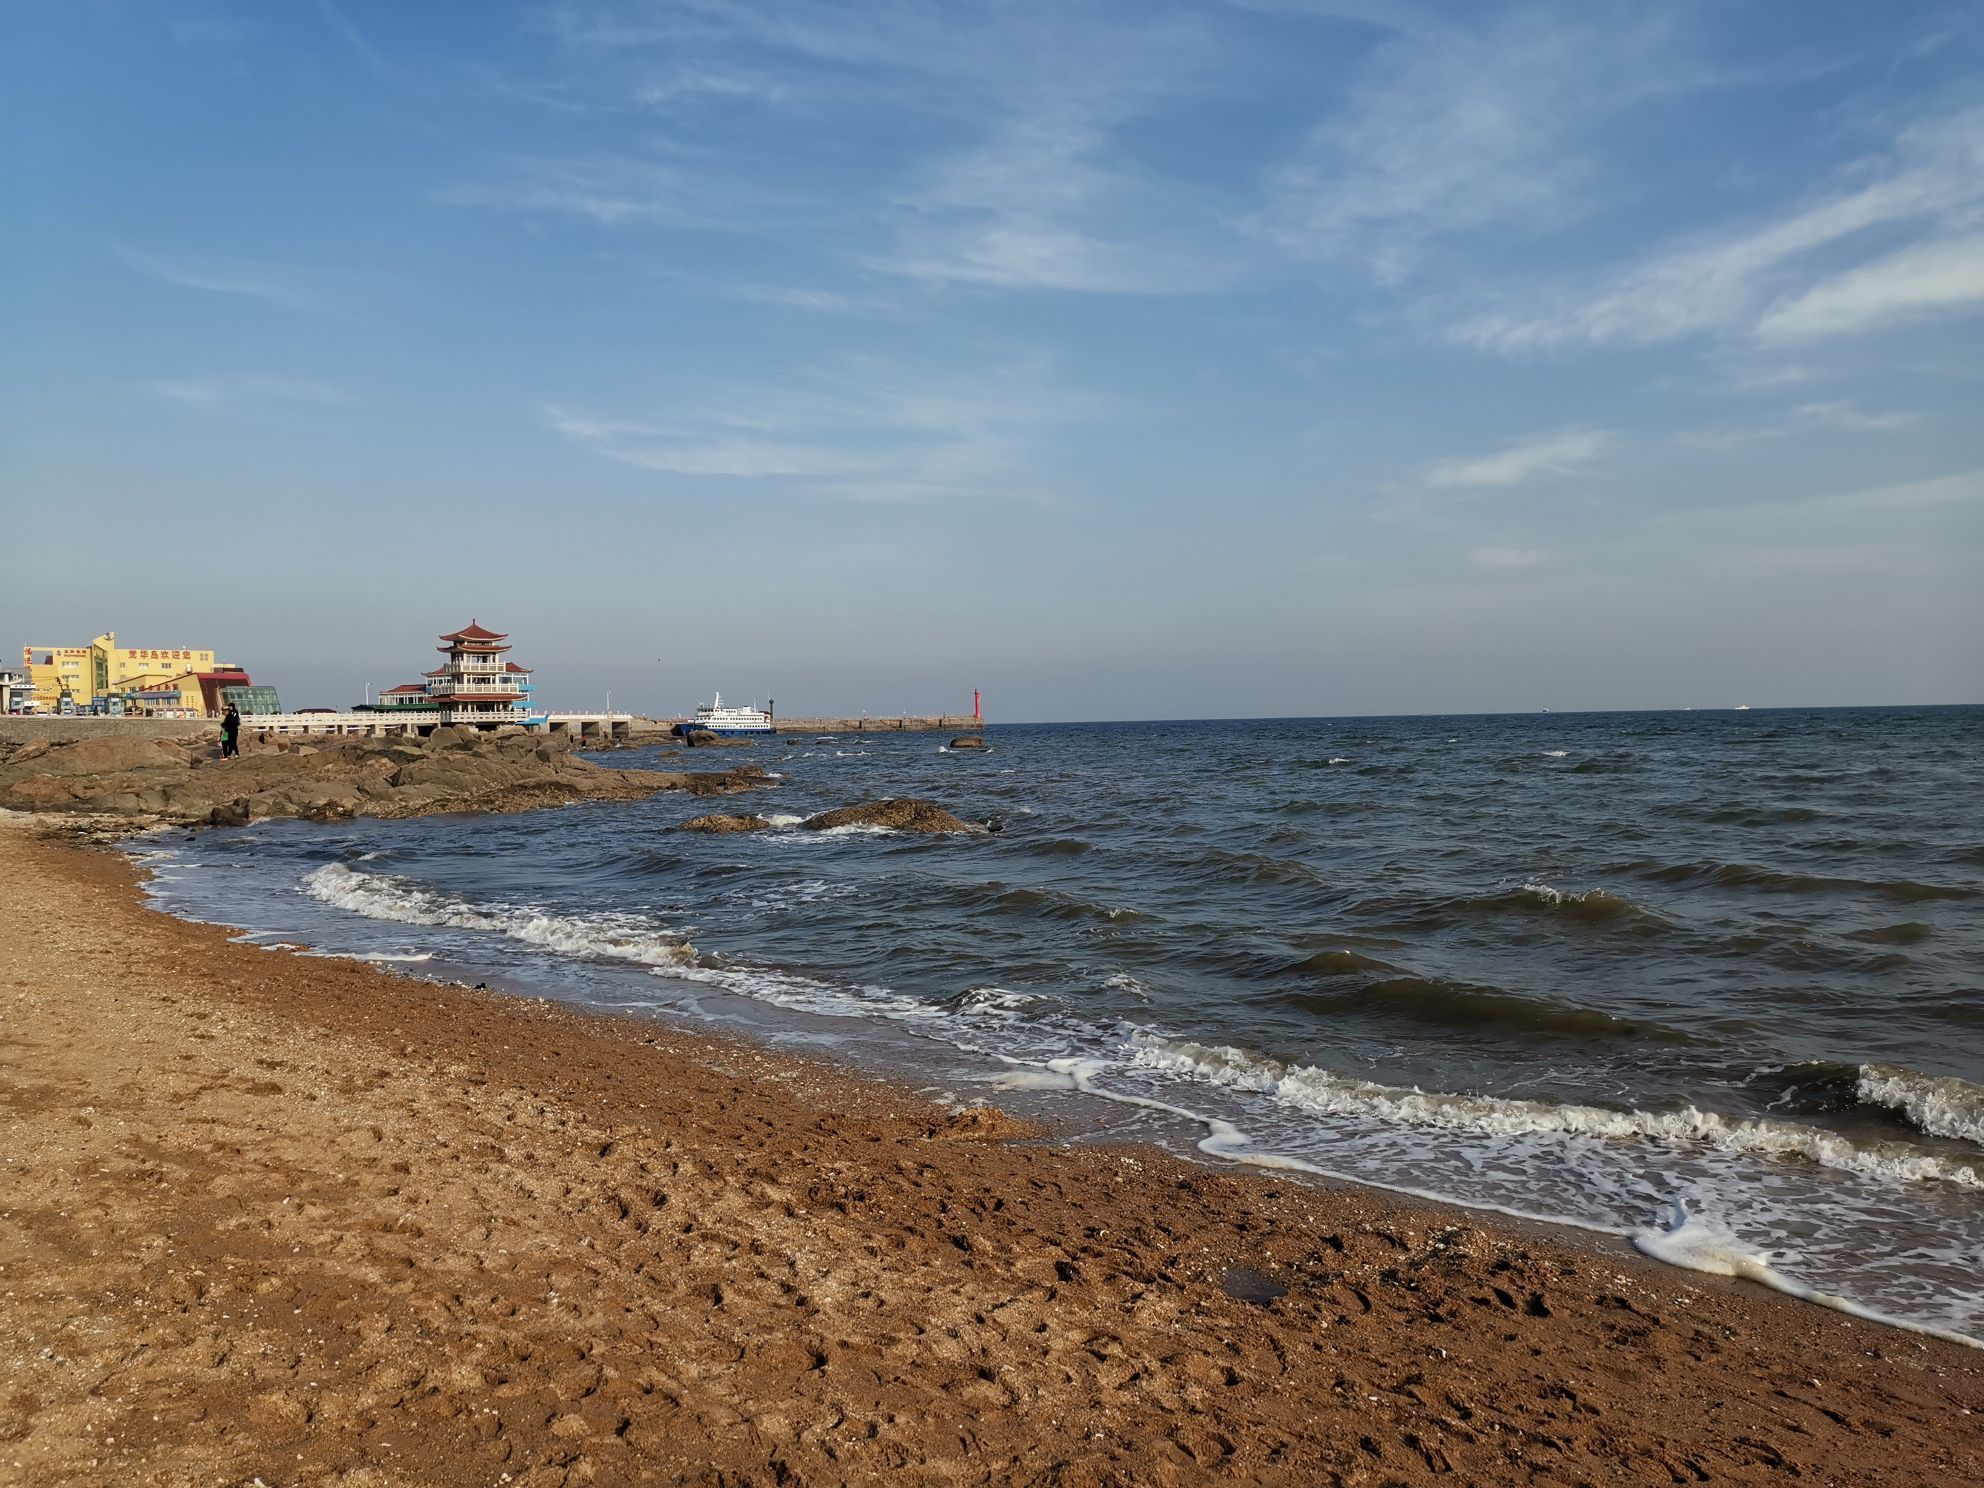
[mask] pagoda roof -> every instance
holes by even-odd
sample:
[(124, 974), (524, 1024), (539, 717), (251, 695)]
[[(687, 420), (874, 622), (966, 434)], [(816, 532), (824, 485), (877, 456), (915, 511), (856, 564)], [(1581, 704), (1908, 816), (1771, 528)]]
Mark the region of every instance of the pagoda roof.
[(507, 639), (507, 633), (498, 633), (479, 626), (472, 618), (470, 625), (459, 631), (442, 635), (440, 639), (452, 641), (494, 641)]
[(443, 703), (480, 702), (511, 702), (519, 699), (522, 694), (514, 692), (495, 692), (474, 691), (466, 693), (435, 694), (435, 701)]
[(386, 690), (383, 695), (389, 695), (415, 693), (423, 693), (427, 690), (422, 684), (404, 684)]
[(447, 676), (451, 674), (450, 669), (445, 667), (423, 673), (425, 677), (435, 678)]
[(514, 662), (506, 662), (505, 667), (507, 672), (515, 674), (529, 674), (533, 669), (524, 667)]

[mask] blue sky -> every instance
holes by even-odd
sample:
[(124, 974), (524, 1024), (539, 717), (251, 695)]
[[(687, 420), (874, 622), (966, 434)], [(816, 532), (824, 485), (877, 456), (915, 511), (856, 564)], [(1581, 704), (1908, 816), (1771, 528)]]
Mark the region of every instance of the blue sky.
[(20, 0), (5, 16), (0, 483), (14, 558), (0, 596), (7, 645), (73, 641), (113, 626), (129, 644), (214, 645), (299, 704), (340, 703), (419, 673), (434, 634), (474, 617), (511, 632), (553, 704), (685, 709), (718, 688), (798, 712), (962, 707), (981, 686), (996, 718), (1037, 719), (1980, 700), (1984, 682), (1984, 9), (1969, 3), (1388, 4), (1373, 0), (1081, 3), (386, 3), (382, 0)]

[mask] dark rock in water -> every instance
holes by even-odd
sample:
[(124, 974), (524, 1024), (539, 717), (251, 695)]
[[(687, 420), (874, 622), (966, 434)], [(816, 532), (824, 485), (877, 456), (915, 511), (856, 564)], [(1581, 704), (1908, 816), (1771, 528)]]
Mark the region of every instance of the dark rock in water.
[(713, 834), (727, 834), (770, 829), (771, 823), (761, 817), (750, 815), (711, 814), (692, 819), (683, 823), (681, 829)]
[(725, 737), (706, 730), (692, 729), (683, 735), (684, 742), (690, 747), (702, 748), (717, 747), (751, 747), (755, 741), (751, 739), (735, 737)]
[(806, 819), (802, 824), (805, 829), (819, 831), (851, 826), (868, 826), (900, 831), (931, 833), (980, 833), (986, 828), (966, 822), (931, 802), (912, 798), (892, 798), (886, 800), (832, 810)]
[(988, 747), (982, 737), (974, 735), (953, 737), (949, 746), (952, 750), (983, 750)]
[(718, 773), (699, 772), (685, 774), (677, 777), (682, 783), (681, 788), (696, 796), (717, 795), (770, 787), (775, 781), (759, 766), (741, 766), (734, 769)]

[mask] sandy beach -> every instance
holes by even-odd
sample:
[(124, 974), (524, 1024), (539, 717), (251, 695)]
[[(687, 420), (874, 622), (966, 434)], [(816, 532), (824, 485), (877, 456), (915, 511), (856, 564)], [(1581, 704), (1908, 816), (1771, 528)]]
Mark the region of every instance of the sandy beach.
[(1060, 1145), (1024, 1123), (759, 1050), (515, 997), (408, 980), (352, 963), (269, 952), (147, 910), (124, 857), (45, 838), (40, 823), (0, 820), (7, 1177), (0, 1195), (0, 1483), (357, 1485), (983, 1483), (1956, 1484), (1984, 1480), (1984, 1353), (1856, 1320), (1748, 1286), (1662, 1267), (1619, 1249), (1437, 1208), (1192, 1165), (1148, 1149)]

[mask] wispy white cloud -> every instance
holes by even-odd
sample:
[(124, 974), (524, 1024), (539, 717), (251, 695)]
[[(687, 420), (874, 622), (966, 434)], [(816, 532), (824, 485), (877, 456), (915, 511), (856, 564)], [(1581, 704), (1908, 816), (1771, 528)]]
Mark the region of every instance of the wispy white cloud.
[(1842, 514), (1859, 513), (1891, 513), (1984, 503), (1984, 470), (1972, 470), (1923, 480), (1861, 489), (1846, 493), (1811, 497), (1800, 504), (1811, 510)]
[(1676, 442), (1699, 448), (1726, 449), (1829, 431), (1854, 433), (1891, 432), (1920, 423), (1920, 414), (1897, 410), (1874, 412), (1864, 411), (1848, 399), (1803, 404), (1779, 419), (1767, 423), (1742, 427), (1689, 431), (1675, 435)]
[(1040, 12), (1054, 21), (1016, 27), (997, 39), (1007, 67), (981, 80), (985, 97), (967, 121), (976, 141), (918, 166), (894, 192), (884, 219), (894, 235), (893, 247), (869, 260), (874, 268), (930, 282), (1099, 293), (1162, 294), (1199, 292), (1229, 284), (1240, 256), (1206, 192), (1168, 178), (1131, 146), (1127, 131), (1193, 88), (1219, 50), (1207, 27), (1186, 14), (1157, 15), (1130, 31), (1069, 10)]
[(1514, 487), (1540, 476), (1565, 474), (1583, 467), (1604, 452), (1613, 440), (1607, 431), (1592, 429), (1574, 429), (1536, 436), (1483, 456), (1441, 460), (1426, 467), (1419, 476), (1419, 484), (1427, 490), (1470, 490)]
[(1708, 332), (1761, 330), (1782, 338), (1823, 334), (1894, 316), (1968, 305), (1978, 298), (1979, 275), (1976, 238), (1905, 250), (1883, 261), (1836, 277), (1827, 274), (1825, 250), (1849, 249), (1880, 230), (1935, 229), (1984, 217), (1984, 108), (1906, 127), (1885, 155), (1856, 163), (1852, 183), (1776, 219), (1667, 248), (1580, 297), (1453, 317), (1445, 328), (1453, 340), (1511, 354), (1570, 346), (1650, 344)]
[(357, 401), (348, 390), (322, 380), (258, 374), (236, 374), (188, 379), (159, 379), (140, 384), (147, 393), (175, 402), (205, 408), (222, 408), (255, 401), (270, 400), (322, 405), (342, 405)]
[[(952, 9), (839, 2), (797, 7), (740, 1), (725, 4), (564, 6), (545, 18), (566, 65), (584, 71), (616, 105), (693, 113), (740, 100), (791, 105), (817, 119), (889, 109), (909, 132), (862, 157), (872, 176), (857, 192), (814, 193), (812, 228), (865, 269), (930, 284), (1093, 293), (1170, 294), (1227, 284), (1238, 254), (1224, 209), (1197, 186), (1170, 180), (1136, 149), (1132, 125), (1174, 102), (1219, 56), (1218, 29), (1189, 9), (1141, 15), (1133, 27), (1109, 11), (1053, 4)], [(659, 170), (651, 181), (598, 180), (600, 167), (535, 167), (518, 185), (456, 189), (446, 199), (468, 204), (578, 210), (603, 223), (667, 222), (708, 215), (740, 179), (733, 160), (719, 156)], [(573, 108), (573, 89), (560, 85), (547, 94), (553, 107)]]
[(1857, 331), (1942, 312), (1975, 311), (1984, 307), (1984, 235), (1919, 244), (1824, 280), (1772, 308), (1758, 324), (1758, 333), (1769, 340), (1794, 340)]
[(812, 494), (873, 501), (965, 496), (1046, 498), (1052, 483), (1041, 455), (1049, 438), (1062, 428), (1108, 415), (1109, 405), (1059, 383), (1041, 361), (1010, 362), (965, 375), (939, 373), (873, 357), (853, 357), (779, 382), (702, 389), (674, 401), (666, 415), (625, 417), (554, 403), (541, 410), (548, 427), (588, 451), (624, 464), (677, 476), (768, 482)]
[[(1515, 9), (1483, 23), (1434, 23), (1403, 7), (1389, 19), (1407, 29), (1377, 48), (1344, 105), (1313, 130), (1300, 150), (1269, 180), (1270, 205), (1254, 220), (1256, 229), (1294, 254), (1360, 260), (1381, 282), (1400, 282), (1436, 240), (1491, 229), (1551, 227), (1580, 214), (1600, 173), (1589, 138), (1592, 126), (1658, 90), (1686, 86), (1692, 79), (1657, 12), (1650, 21)], [(1310, 7), (1338, 17), (1379, 20), (1372, 7), (1326, 5)]]
[(390, 73), (384, 57), (334, 0), (318, 0), (319, 11), (329, 29), (357, 54), (369, 72), (375, 77), (384, 78)]
[(287, 270), (244, 260), (216, 258), (183, 258), (163, 256), (124, 245), (116, 245), (117, 255), (131, 267), (161, 281), (182, 287), (259, 300), (293, 310), (317, 310), (324, 307), (316, 293), (298, 284)]
[(743, 285), (730, 290), (737, 297), (751, 302), (785, 307), (830, 316), (893, 315), (900, 309), (895, 301), (878, 296), (858, 295), (799, 286)]
[(898, 195), (891, 216), (898, 232), (895, 247), (870, 259), (870, 267), (926, 281), (1097, 293), (1162, 294), (1205, 291), (1230, 281), (1231, 271), (1206, 247), (1210, 224), (1182, 195), (1174, 198), (1161, 186), (1106, 163), (1107, 131), (1078, 117), (1017, 121), (991, 142), (945, 161)]
[(532, 159), (518, 162), (506, 179), (444, 188), (435, 197), (441, 204), (522, 213), (578, 216), (605, 227), (640, 225), (749, 233), (791, 223), (807, 213), (809, 198), (763, 185), (733, 180), (704, 163), (607, 155), (559, 159)]
[(771, 106), (783, 105), (793, 97), (793, 85), (757, 72), (736, 69), (699, 66), (682, 66), (648, 74), (632, 84), (632, 103), (643, 110), (662, 111), (713, 101), (741, 102)]

